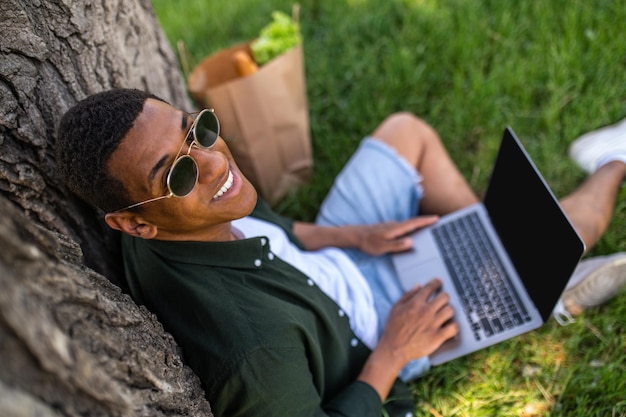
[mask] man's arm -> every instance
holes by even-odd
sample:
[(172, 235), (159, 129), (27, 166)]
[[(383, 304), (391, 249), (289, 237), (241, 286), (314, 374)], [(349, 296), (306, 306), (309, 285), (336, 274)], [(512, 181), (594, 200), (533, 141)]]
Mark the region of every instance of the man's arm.
[(321, 398), (316, 388), (310, 362), (303, 347), (287, 348), (259, 348), (238, 360), (235, 369), (217, 372), (223, 377), (212, 383), (212, 387), (209, 391), (209, 399), (217, 416), (244, 417), (261, 415), (281, 417), (288, 416), (339, 416), (380, 417), (383, 403), (387, 398), (400, 370), (411, 360), (430, 354), (449, 338), (457, 334), (458, 328), (451, 320), (454, 311), (448, 305), (448, 296), (444, 293), (438, 293), (441, 285), (440, 280), (434, 280), (422, 288), (416, 288), (406, 293), (393, 308), (379, 344), (368, 358), (356, 380), (348, 383), (341, 391), (326, 399)]
[(264, 416), (268, 417), (305, 416), (380, 417), (382, 412), (382, 402), (377, 392), (368, 384), (357, 381), (351, 383), (330, 398), (322, 399), (316, 387), (308, 358), (303, 348), (284, 348), (276, 349), (268, 347), (256, 350), (238, 361), (237, 366), (220, 382), (216, 382), (208, 393), (214, 414), (221, 417), (249, 417)]
[(408, 234), (420, 228), (428, 226), (436, 222), (438, 218), (437, 216), (420, 216), (401, 222), (391, 222), (368, 225), (324, 226), (297, 221), (293, 223), (293, 232), (303, 244), (306, 250), (317, 250), (325, 247), (358, 248), (367, 254), (378, 255), (385, 253), (397, 252), (409, 249), (412, 243), (407, 237)]
[(453, 321), (454, 309), (448, 304), (449, 296), (441, 291), (441, 281), (436, 279), (431, 281), (423, 287), (418, 286), (405, 293), (392, 309), (379, 342), (362, 369), (358, 379), (372, 386), (378, 393), (382, 400), (386, 399), (395, 379), (402, 368), (411, 360), (430, 355), (447, 340), (455, 336), (458, 332), (458, 325)]

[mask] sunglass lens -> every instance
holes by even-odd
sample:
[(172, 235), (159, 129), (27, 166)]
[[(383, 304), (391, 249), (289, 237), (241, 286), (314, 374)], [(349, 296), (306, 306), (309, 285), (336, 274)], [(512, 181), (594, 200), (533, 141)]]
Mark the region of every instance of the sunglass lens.
[(205, 148), (208, 148), (214, 145), (219, 134), (219, 121), (213, 112), (207, 110), (202, 113), (197, 121), (195, 129), (195, 134), (199, 145)]
[(183, 197), (187, 195), (192, 191), (196, 184), (198, 176), (198, 168), (196, 163), (192, 157), (187, 155), (179, 158), (172, 167), (168, 179), (168, 186), (173, 194), (178, 197)]

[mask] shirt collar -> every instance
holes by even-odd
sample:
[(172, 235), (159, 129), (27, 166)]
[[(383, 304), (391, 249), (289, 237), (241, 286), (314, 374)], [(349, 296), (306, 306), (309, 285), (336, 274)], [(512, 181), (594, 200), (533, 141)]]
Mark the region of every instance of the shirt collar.
[(220, 267), (251, 269), (256, 269), (260, 266), (258, 260), (267, 259), (269, 252), (269, 241), (267, 237), (262, 236), (223, 242), (166, 241), (154, 240), (145, 240), (145, 244), (152, 250), (158, 253), (165, 258), (175, 261), (184, 263)]

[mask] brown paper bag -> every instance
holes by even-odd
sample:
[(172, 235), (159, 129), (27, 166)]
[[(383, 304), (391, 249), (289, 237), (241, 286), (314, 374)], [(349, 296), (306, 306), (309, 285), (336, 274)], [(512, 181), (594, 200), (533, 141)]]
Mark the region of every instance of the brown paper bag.
[(242, 78), (237, 73), (233, 58), (235, 52), (241, 50), (251, 53), (248, 41), (218, 52), (206, 58), (193, 70), (188, 79), (189, 90), (195, 100), (201, 105), (214, 108), (221, 124), (221, 135), (227, 142), (240, 169), (255, 186), (263, 198), (271, 204), (276, 203), (289, 192), (311, 178), (313, 166), (304, 70), (304, 61), (302, 45), (295, 47), (261, 66), (256, 73)]

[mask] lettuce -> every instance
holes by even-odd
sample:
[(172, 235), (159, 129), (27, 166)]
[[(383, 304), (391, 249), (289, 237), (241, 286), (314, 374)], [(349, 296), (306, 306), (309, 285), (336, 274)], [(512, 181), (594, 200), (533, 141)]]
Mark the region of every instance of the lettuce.
[(302, 39), (299, 28), (299, 24), (283, 12), (276, 11), (272, 13), (273, 21), (262, 29), (258, 38), (250, 44), (255, 60), (259, 66), (278, 56), (301, 43)]

